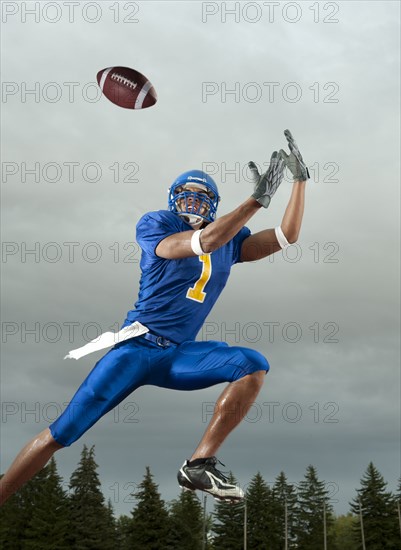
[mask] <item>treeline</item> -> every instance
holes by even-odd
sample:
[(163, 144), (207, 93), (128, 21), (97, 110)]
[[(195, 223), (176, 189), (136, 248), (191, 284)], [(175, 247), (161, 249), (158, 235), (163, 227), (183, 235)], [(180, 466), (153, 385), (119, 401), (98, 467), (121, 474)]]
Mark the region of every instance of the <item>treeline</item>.
[[(191, 491), (182, 491), (176, 499), (168, 503), (163, 501), (149, 468), (134, 494), (137, 502), (130, 515), (116, 518), (110, 500), (107, 504), (102, 493), (93, 449), (84, 446), (78, 466), (71, 476), (68, 492), (63, 489), (63, 481), (57, 470), (55, 458), (0, 509), (0, 548), (7, 550), (31, 549), (38, 550), (115, 550), (242, 550), (246, 540), (247, 550), (324, 550), (360, 550), (390, 550), (401, 549), (401, 521), (400, 516), (401, 478), (396, 495), (389, 492), (382, 476), (372, 463), (368, 465), (347, 515), (335, 516), (330, 500), (330, 493), (313, 466), (308, 466), (303, 480), (296, 485), (289, 483), (283, 471), (278, 475), (273, 485), (268, 485), (259, 472), (254, 476), (246, 492), (246, 503), (232, 504), (217, 501), (212, 514), (204, 513), (204, 501)], [(230, 474), (230, 480), (235, 482), (235, 478)]]

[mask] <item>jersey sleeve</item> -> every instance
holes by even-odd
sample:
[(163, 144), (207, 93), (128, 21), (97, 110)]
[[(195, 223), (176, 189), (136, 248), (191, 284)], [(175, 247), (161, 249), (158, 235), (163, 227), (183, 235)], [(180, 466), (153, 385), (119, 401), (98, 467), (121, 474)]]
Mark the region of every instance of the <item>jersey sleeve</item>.
[(242, 244), (245, 239), (251, 235), (251, 231), (247, 227), (243, 227), (235, 236), (233, 239), (233, 260), (232, 262), (233, 264), (242, 262), (240, 261)]
[(143, 252), (151, 256), (157, 256), (155, 251), (159, 243), (165, 238), (182, 230), (176, 222), (176, 216), (168, 211), (158, 211), (145, 214), (138, 222), (136, 228), (136, 235), (137, 241)]

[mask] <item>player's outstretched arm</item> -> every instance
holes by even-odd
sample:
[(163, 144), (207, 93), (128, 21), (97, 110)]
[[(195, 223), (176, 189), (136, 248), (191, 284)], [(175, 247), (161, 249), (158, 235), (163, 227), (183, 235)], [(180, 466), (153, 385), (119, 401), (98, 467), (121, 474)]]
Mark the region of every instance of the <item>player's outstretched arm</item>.
[[(209, 224), (204, 228), (198, 242), (203, 253), (210, 253), (224, 245), (234, 237), (247, 222), (262, 206), (268, 208), (272, 197), (282, 182), (286, 162), (283, 155), (274, 151), (271, 157), (269, 168), (264, 174), (260, 175), (255, 164), (250, 161), (249, 166), (254, 184), (254, 191), (251, 197), (234, 210)], [(198, 255), (193, 249), (192, 237), (196, 231), (187, 231), (172, 235), (160, 242), (156, 249), (156, 255), (168, 259), (176, 259)]]
[[(301, 227), (304, 209), (305, 185), (306, 181), (294, 181), (292, 192), (281, 223), (281, 229), (288, 243), (292, 244), (297, 241)], [(276, 229), (270, 228), (251, 235), (243, 241), (241, 252), (241, 261), (254, 261), (268, 256), (282, 249), (277, 237)]]
[[(232, 239), (255, 213), (261, 208), (261, 204), (254, 198), (250, 197), (233, 211), (220, 217), (216, 220), (205, 227), (202, 232), (200, 242), (202, 249), (204, 253), (210, 253), (222, 246)], [(167, 259), (178, 259), (197, 255), (193, 250), (191, 240), (195, 232), (190, 230), (174, 234), (167, 237), (160, 242), (156, 249), (156, 254), (161, 257)]]
[(301, 227), (304, 209), (305, 189), (305, 185), (310, 176), (308, 170), (296, 143), (290, 131), (285, 129), (285, 134), (291, 154), (289, 155), (282, 150), (279, 153), (285, 160), (286, 165), (293, 175), (294, 182), (291, 196), (284, 214), (280, 227), (275, 229), (271, 228), (254, 234), (243, 241), (241, 252), (241, 261), (254, 261), (270, 255), (282, 249), (287, 243), (291, 244), (295, 243), (298, 239)]

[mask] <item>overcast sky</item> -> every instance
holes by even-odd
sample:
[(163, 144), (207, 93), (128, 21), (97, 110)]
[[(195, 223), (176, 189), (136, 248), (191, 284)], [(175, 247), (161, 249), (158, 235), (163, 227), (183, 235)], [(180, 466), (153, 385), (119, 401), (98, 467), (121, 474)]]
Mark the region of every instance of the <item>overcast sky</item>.
[[(228, 212), (252, 193), (246, 166), (251, 159), (266, 168), (272, 151), (286, 146), (283, 130), (290, 127), (311, 170), (302, 234), (296, 246), (267, 260), (236, 266), (226, 288), (199, 335), (257, 349), (267, 357), (272, 367), (259, 397), (245, 420), (223, 445), (218, 456), (245, 486), (258, 470), (269, 483), (283, 470), (294, 484), (303, 478), (307, 465), (313, 464), (329, 489), (336, 512), (345, 513), (368, 463), (373, 461), (394, 491), (400, 472), (399, 243), (399, 2), (318, 2), (284, 2), (274, 8), (267, 3), (165, 2), (82, 2), (75, 8), (67, 2), (50, 2), (32, 3), (2, 2), (2, 339), (1, 384), (2, 396), (1, 471), (5, 470), (22, 445), (51, 422), (64, 407), (102, 352), (77, 361), (62, 361), (65, 354), (108, 328), (119, 326), (136, 299), (139, 277), (135, 225), (142, 213), (166, 207), (167, 188), (179, 173), (192, 168), (207, 169), (220, 186), (220, 215)], [(67, 482), (78, 462), (83, 444), (95, 446), (104, 495), (111, 499), (118, 514), (131, 511), (130, 495), (149, 464), (165, 500), (177, 497), (176, 470), (191, 454), (205, 428), (212, 405), (224, 386), (188, 393), (143, 386), (69, 448), (56, 454), (59, 471)], [(144, 73), (153, 83), (160, 99), (154, 107), (138, 112), (118, 108), (97, 92), (96, 73), (112, 65), (130, 66)], [(253, 232), (279, 224), (292, 188), (288, 174), (268, 210), (261, 211), (247, 224)], [(235, 14), (223, 11), (237, 5)]]

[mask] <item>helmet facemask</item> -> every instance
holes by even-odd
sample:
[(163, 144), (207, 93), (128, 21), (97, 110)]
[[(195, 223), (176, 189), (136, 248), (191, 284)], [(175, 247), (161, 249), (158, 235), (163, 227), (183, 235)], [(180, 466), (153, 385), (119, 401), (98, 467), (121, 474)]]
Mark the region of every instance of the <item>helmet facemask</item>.
[(199, 170), (191, 170), (180, 175), (171, 186), (169, 190), (168, 207), (170, 211), (178, 215), (187, 223), (193, 226), (201, 227), (204, 224), (210, 223), (215, 220), (218, 204), (220, 199), (217, 186), (213, 179), (207, 174)]
[(199, 225), (205, 221), (208, 221), (208, 217), (212, 204), (207, 192), (206, 188), (203, 190), (196, 191), (192, 189), (186, 189), (186, 186), (182, 186), (175, 189), (175, 203), (176, 213), (191, 225)]
[(198, 184), (189, 183), (176, 187), (171, 193), (170, 200), (174, 205), (173, 211), (183, 218), (185, 222), (191, 225), (200, 225), (205, 222), (210, 223), (212, 215), (214, 219), (216, 210), (214, 193), (205, 186)]

